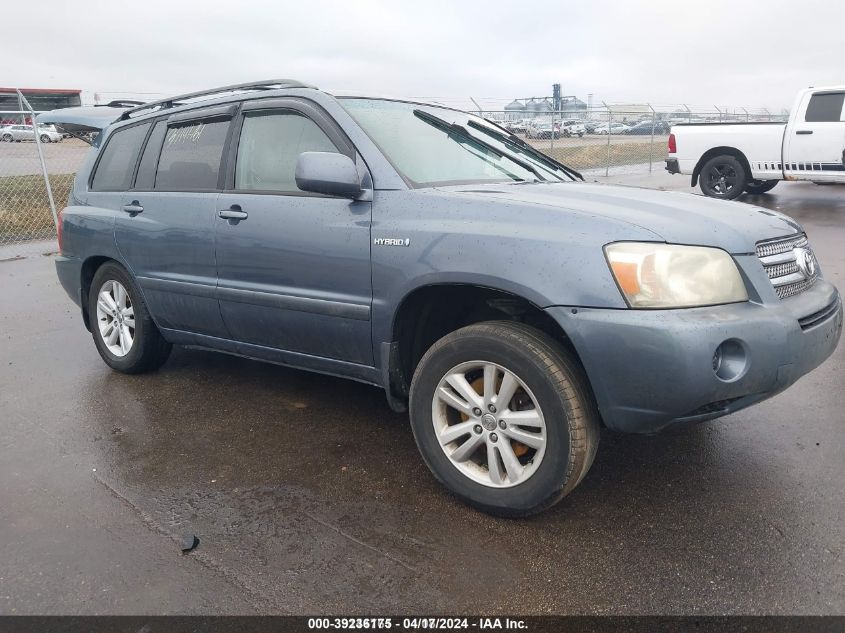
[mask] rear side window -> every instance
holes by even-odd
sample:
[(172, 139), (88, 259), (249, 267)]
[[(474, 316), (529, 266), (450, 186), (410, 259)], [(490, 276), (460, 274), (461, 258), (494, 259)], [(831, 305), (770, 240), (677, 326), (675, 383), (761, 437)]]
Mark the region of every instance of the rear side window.
[(805, 122), (838, 122), (843, 120), (843, 105), (845, 102), (845, 93), (819, 93), (812, 96), (808, 105), (805, 117)]
[(223, 150), (229, 125), (231, 119), (194, 121), (168, 127), (158, 163), (154, 188), (158, 190), (175, 191), (208, 190), (217, 188)]
[(294, 111), (280, 110), (281, 111), (250, 113), (244, 119), (238, 147), (234, 187), (239, 190), (258, 190), (284, 192), (300, 192), (295, 180), (295, 168), (300, 153), (312, 151), (337, 152), (337, 148), (319, 126), (310, 119)]
[(96, 167), (92, 182), (92, 189), (98, 191), (123, 191), (130, 188), (133, 175), (142, 143), (150, 127), (151, 123), (147, 123), (118, 130), (111, 134)]

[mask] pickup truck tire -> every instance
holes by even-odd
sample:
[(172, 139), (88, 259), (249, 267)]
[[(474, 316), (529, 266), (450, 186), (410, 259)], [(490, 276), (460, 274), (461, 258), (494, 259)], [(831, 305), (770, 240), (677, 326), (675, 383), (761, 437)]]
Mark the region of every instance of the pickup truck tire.
[(96, 347), (104, 362), (112, 368), (123, 373), (132, 374), (148, 372), (157, 369), (167, 360), (172, 348), (171, 344), (164, 340), (152, 319), (135, 281), (125, 269), (115, 262), (107, 262), (98, 269), (93, 278), (88, 298), (88, 311), (90, 327)]
[(425, 353), (414, 373), (410, 391), (410, 418), (415, 440), (424, 460), (435, 477), (461, 500), (481, 510), (498, 516), (519, 517), (535, 514), (551, 506), (573, 490), (589, 470), (599, 443), (599, 417), (586, 376), (578, 360), (547, 334), (518, 322), (490, 321), (464, 327), (441, 338)]
[(765, 193), (771, 190), (778, 184), (779, 180), (767, 180), (763, 181), (757, 180), (746, 183), (744, 190), (746, 194), (757, 195)]
[(746, 181), (746, 171), (741, 162), (735, 157), (731, 155), (719, 155), (710, 159), (703, 165), (699, 177), (701, 191), (706, 196), (720, 199), (731, 200), (742, 194)]

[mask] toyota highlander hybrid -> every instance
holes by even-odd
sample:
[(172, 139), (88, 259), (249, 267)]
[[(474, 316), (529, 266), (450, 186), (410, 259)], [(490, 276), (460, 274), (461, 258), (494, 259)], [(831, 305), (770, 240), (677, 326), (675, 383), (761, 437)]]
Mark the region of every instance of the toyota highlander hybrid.
[(436, 478), (461, 499), (493, 514), (519, 516), (542, 511), (572, 491), (586, 474), (596, 453), (601, 425), (623, 432), (648, 433), (729, 414), (779, 393), (829, 357), (840, 339), (843, 317), (839, 292), (825, 279), (802, 226), (783, 214), (748, 205), (684, 194), (586, 183), (577, 173), (494, 124), (464, 112), (426, 104), (355, 96), (337, 97), (293, 80), (272, 80), (194, 93), (130, 108), (73, 108), (39, 115), (39, 121), (82, 131), (100, 130), (61, 215), (57, 272), (107, 366), (127, 374), (154, 370), (165, 362), (173, 344), (208, 349), (348, 378), (382, 387), (393, 409), (407, 411), (421, 455)]

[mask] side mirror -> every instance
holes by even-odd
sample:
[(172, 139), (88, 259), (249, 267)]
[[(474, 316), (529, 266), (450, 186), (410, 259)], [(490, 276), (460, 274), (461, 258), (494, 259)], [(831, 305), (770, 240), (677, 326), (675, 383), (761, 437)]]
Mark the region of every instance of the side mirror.
[(331, 152), (302, 152), (298, 158), (295, 173), (295, 181), (300, 190), (355, 199), (362, 194), (361, 178), (352, 159), (343, 154)]

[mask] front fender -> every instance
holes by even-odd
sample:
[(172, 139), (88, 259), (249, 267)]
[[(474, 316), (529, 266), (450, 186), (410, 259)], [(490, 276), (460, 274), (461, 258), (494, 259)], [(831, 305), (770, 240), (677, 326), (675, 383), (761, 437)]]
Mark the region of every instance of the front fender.
[(493, 200), (483, 202), (441, 195), (435, 190), (377, 191), (374, 199), (372, 232), (373, 338), (375, 344), (391, 340), (394, 315), (404, 299), (419, 287), (443, 284), (463, 284), (495, 289), (518, 296), (541, 308), (552, 305), (586, 306), (619, 309), (627, 307), (607, 266), (602, 247), (605, 243), (625, 239), (654, 239), (654, 235), (627, 223), (564, 210), (550, 212), (548, 208)]

